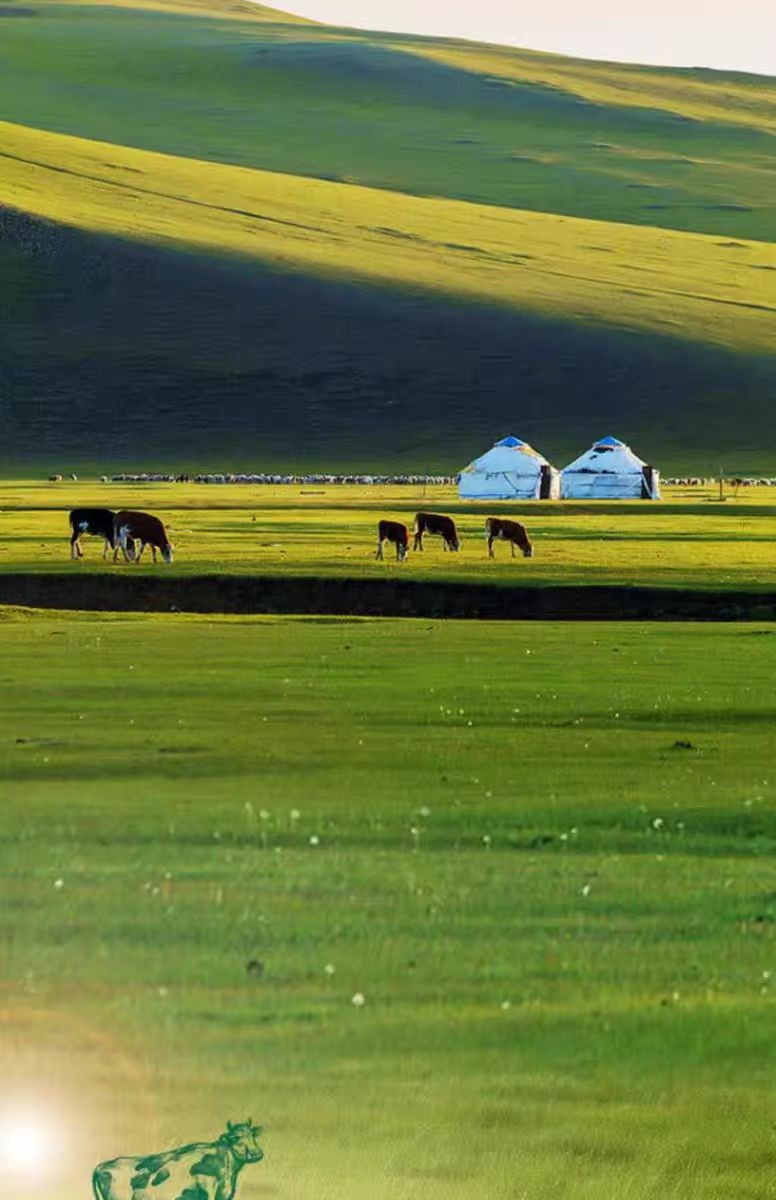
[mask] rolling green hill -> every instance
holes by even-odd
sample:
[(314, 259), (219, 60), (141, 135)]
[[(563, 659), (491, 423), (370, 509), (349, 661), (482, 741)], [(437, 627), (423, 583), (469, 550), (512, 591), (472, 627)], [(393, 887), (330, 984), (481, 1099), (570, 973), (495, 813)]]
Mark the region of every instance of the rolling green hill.
[(735, 470), (775, 470), (776, 323), (776, 81), (764, 78), (591, 63), (470, 43), (333, 29), (237, 0), (66, 5), (47, 3), (0, 9), (0, 146), (0, 409), (3, 468), (69, 462), (201, 465), (456, 468), (510, 429), (530, 439), (560, 463), (610, 427), (667, 470), (710, 470), (722, 456)]

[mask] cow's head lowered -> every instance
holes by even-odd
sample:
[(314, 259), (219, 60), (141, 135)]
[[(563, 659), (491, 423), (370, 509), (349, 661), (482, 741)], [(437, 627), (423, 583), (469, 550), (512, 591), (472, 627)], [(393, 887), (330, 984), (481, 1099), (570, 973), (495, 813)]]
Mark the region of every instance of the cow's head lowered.
[(173, 547), (169, 540), (164, 544), (160, 548), (162, 559), (165, 563), (171, 563), (173, 560)]
[(245, 1162), (258, 1162), (264, 1158), (264, 1153), (258, 1142), (262, 1129), (249, 1120), (243, 1123), (227, 1122), (226, 1131), (220, 1136), (219, 1141), (228, 1145), (238, 1160)]
[(521, 547), (523, 555), (525, 558), (532, 557), (534, 553), (533, 546), (530, 540), (526, 537), (525, 543)]

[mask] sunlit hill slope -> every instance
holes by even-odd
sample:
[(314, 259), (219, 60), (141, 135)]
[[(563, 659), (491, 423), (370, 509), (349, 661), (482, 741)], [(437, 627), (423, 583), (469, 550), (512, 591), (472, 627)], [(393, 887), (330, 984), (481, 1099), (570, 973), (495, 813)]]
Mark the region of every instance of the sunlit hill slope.
[(518, 431), (559, 462), (610, 428), (668, 470), (708, 470), (722, 458), (732, 470), (776, 470), (776, 252), (776, 81), (765, 78), (591, 63), (470, 43), (333, 29), (247, 3), (5, 4), (0, 10), (0, 388), (4, 468), (64, 464), (399, 467), (453, 470), (503, 432)]

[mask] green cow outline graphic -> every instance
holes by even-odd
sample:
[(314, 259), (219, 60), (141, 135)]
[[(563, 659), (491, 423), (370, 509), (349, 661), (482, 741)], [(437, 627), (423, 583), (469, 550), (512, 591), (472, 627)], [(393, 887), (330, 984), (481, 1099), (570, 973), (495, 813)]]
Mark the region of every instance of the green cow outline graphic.
[(120, 1157), (100, 1163), (93, 1172), (92, 1183), (95, 1200), (233, 1200), (236, 1192), (239, 1175), (244, 1166), (262, 1161), (264, 1153), (258, 1142), (262, 1129), (249, 1120), (241, 1123), (227, 1122), (226, 1130), (214, 1142), (189, 1144), (160, 1153), (139, 1157)]

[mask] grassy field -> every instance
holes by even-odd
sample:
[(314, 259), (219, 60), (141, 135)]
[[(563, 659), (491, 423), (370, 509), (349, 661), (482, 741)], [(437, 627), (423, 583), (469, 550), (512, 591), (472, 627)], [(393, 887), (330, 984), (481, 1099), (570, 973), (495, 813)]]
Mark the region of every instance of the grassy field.
[[(77, 483), (42, 484), (31, 482), (0, 482), (0, 571), (69, 572), (69, 509), (82, 504), (138, 508), (162, 515), (177, 551), (173, 567), (103, 563), (101, 542), (84, 537), (85, 558), (71, 567), (78, 572), (154, 571), (179, 575), (268, 573), (371, 578), (397, 573), (410, 578), (525, 584), (612, 584), (666, 585), (682, 588), (774, 588), (776, 584), (776, 490), (768, 488), (727, 489), (728, 500), (719, 504), (716, 489), (668, 489), (663, 503), (500, 503), (459, 501), (454, 487), (379, 487), (147, 485)], [(403, 519), (409, 526), (419, 509), (453, 513), (464, 539), (460, 555), (444, 553), (440, 539), (428, 539), (423, 553), (410, 554), (407, 564), (396, 564), (388, 546), (384, 563), (375, 561), (376, 527), (381, 516)], [(496, 560), (488, 561), (483, 520), (493, 512), (522, 518), (536, 544), (533, 559), (511, 558), (507, 545), (496, 545)]]
[(61, 5), (42, 1), (29, 16), (2, 20), (3, 63), (0, 103), (5, 120), (95, 140), (303, 176), (319, 176), (398, 192), (472, 200), (479, 203), (771, 241), (776, 220), (773, 196), (773, 135), (776, 130), (776, 84), (773, 79), (708, 71), (659, 70), (588, 62), (474, 43), (338, 29), (251, 10), (250, 5), (118, 4)]
[(563, 458), (627, 415), (628, 436), (670, 472), (709, 474), (723, 452), (744, 472), (770, 471), (776, 420), (769, 398), (776, 382), (773, 189), (774, 83), (760, 77), (622, 67), (458, 42), (332, 29), (241, 5), (44, 3), (2, 7), (0, 238), (0, 416), (4, 431), (0, 465), (16, 471), (62, 452), (82, 466), (109, 452), (117, 463), (210, 467), (239, 452), (273, 466), (454, 471), (471, 444), (511, 429), (539, 444), (553, 442)]
[(2, 193), (7, 203), (30, 214), (79, 229), (266, 264), (271, 268), (442, 296), (460, 301), (490, 303), (540, 317), (613, 325), (634, 332), (671, 332), (675, 337), (727, 349), (762, 353), (772, 349), (776, 291), (770, 272), (774, 248), (759, 242), (720, 242), (719, 237), (596, 222), (433, 199), (388, 194), (371, 189), (155, 154), (5, 124), (0, 125), (4, 158)]
[(251, 1114), (266, 1125), (266, 1163), (246, 1171), (239, 1195), (351, 1200), (516, 1200), (760, 1200), (773, 1190), (774, 878), (772, 629), (758, 627), (517, 625), (422, 622), (47, 615), (5, 610), (2, 620), (2, 968), (3, 1102), (25, 1101), (62, 1141), (62, 1155), (27, 1186), (3, 1169), (13, 1196), (83, 1200), (96, 1159), (216, 1135), (226, 1119)]
[[(473, 226), (448, 229), (454, 246), (435, 252), (441, 228), (431, 228), (429, 244), (380, 232), (383, 193), (373, 192), (380, 205), (353, 243), (363, 281), (345, 279), (350, 232), (328, 208), (319, 232), (298, 231), (293, 268), (250, 255), (276, 235), (246, 231), (262, 222), (165, 198), (158, 202), (171, 216), (183, 208), (201, 234), (216, 236), (221, 224), (249, 254), (232, 257), (83, 232), (5, 211), (0, 214), (0, 356), (1, 466), (16, 476), (27, 463), (47, 474), (61, 469), (62, 458), (79, 468), (99, 461), (147, 469), (260, 467), (454, 472), (484, 445), (512, 430), (562, 463), (611, 428), (666, 472), (711, 474), (722, 459), (731, 471), (774, 474), (775, 409), (766, 402), (776, 383), (776, 360), (768, 347), (745, 349), (768, 337), (770, 295), (758, 281), (758, 308), (746, 309), (748, 280), (769, 280), (767, 248), (715, 246), (697, 237), (686, 261), (688, 278), (680, 278), (651, 231), (625, 226), (619, 253), (576, 251), (558, 226), (556, 247), (571, 276), (577, 259), (591, 275), (574, 280), (553, 276), (554, 250), (546, 243), (546, 261), (507, 257), (538, 252), (513, 211), (506, 214), (511, 248), (474, 254), (479, 208), (452, 205)], [(34, 207), (101, 200), (101, 220), (139, 231), (148, 198), (14, 161), (7, 177), (35, 191), (15, 191), (16, 202)], [(655, 256), (641, 272), (652, 288), (640, 292), (640, 264), (627, 258), (631, 235), (645, 239)], [(302, 269), (298, 255), (307, 243), (330, 263), (317, 277)], [(681, 295), (701, 259), (709, 271), (708, 294)], [(436, 211), (435, 203), (388, 195), (388, 203), (415, 205), (425, 226)], [(566, 286), (589, 315), (585, 320), (570, 311)], [(612, 295), (620, 306), (608, 322), (603, 315)], [(390, 281), (393, 269), (407, 272), (404, 288)], [(501, 302), (486, 298), (489, 285), (502, 289)], [(350, 189), (332, 187), (334, 204)], [(601, 263), (613, 260), (611, 284)], [(506, 235), (493, 223), (496, 243)], [(254, 175), (239, 171), (254, 189)]]

